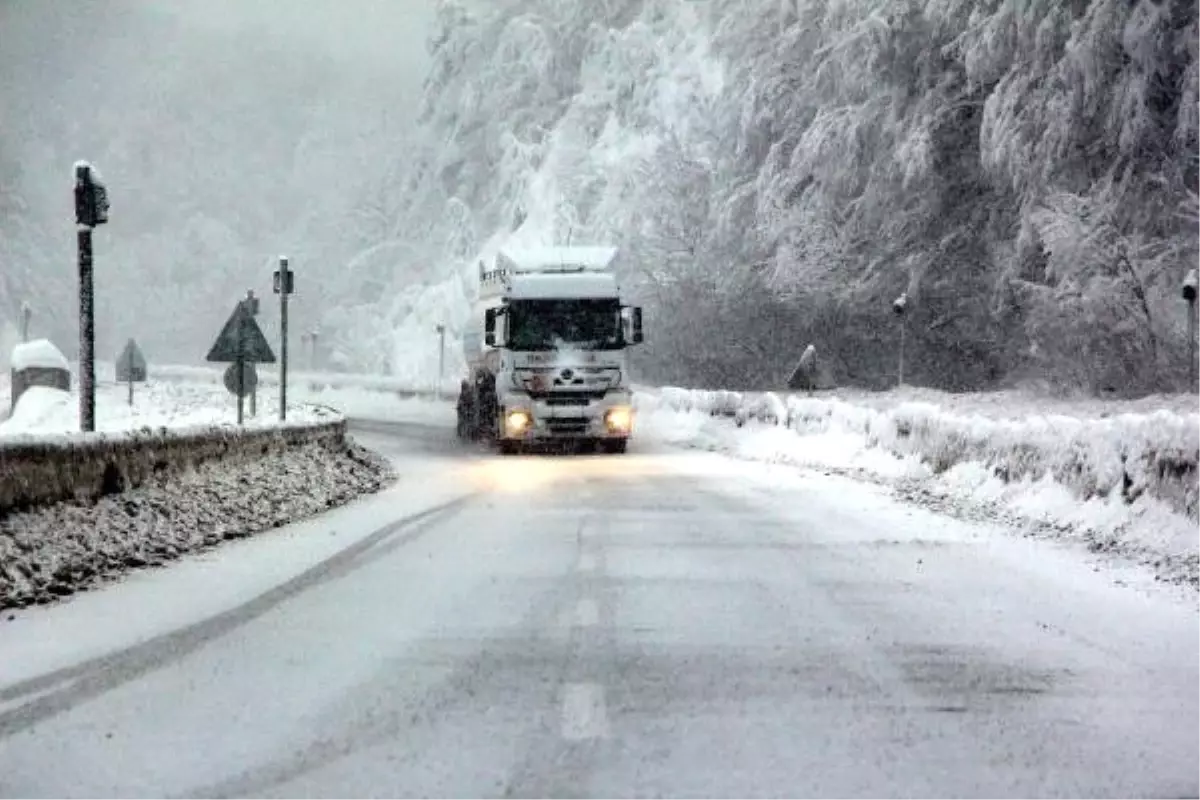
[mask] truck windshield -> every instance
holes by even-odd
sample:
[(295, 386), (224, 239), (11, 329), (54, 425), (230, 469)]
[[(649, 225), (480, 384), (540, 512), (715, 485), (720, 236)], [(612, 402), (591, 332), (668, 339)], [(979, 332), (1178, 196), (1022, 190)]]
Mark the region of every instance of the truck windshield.
[(508, 308), (508, 346), (515, 350), (536, 351), (567, 349), (594, 349), (605, 350), (620, 349), (625, 346), (620, 314), (620, 305), (617, 299), (582, 300), (578, 299), (556, 300), (524, 300), (512, 302)]

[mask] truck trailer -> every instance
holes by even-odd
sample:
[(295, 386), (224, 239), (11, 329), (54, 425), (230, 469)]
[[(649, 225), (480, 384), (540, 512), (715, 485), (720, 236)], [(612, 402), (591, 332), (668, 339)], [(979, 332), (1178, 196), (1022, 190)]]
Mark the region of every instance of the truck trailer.
[(613, 267), (618, 248), (568, 246), (499, 251), (491, 265), (480, 261), (479, 293), (463, 343), (468, 375), (462, 380), (457, 408), (459, 438), (492, 443), (504, 454), (514, 453), (531, 444), (558, 442), (623, 454), (633, 430), (633, 411), (627, 363), (627, 348), (643, 341), (641, 308), (624, 304)]

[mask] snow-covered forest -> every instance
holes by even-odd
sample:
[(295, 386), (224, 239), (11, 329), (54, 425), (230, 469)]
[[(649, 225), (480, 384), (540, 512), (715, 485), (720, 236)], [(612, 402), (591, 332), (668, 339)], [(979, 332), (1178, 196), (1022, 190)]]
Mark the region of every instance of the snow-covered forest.
[(414, 170), (406, 170), (396, 220), (465, 259), (498, 231), (543, 238), (620, 242), (649, 311), (645, 370), (659, 381), (729, 387), (779, 385), (810, 341), (834, 366), (838, 379), (879, 385), (893, 378), (898, 336), (890, 301), (908, 292), (912, 382), (949, 388), (980, 388), (1007, 379), (1047, 379), (1103, 392), (1181, 387), (1186, 379), (1186, 308), (1179, 296), (1180, 280), (1197, 261), (1197, 5), (1189, 2), (1100, 0), (493, 0), (441, 3)]
[[(1196, 3), (1166, 0), (441, 0), (428, 42), (428, 72), (421, 100), (381, 109), (378, 124), (336, 102), (338, 73), (309, 51), (271, 47), (250, 36), (220, 39), (221, 57), (195, 73), (142, 64), (146, 96), (169, 99), (145, 107), (146, 120), (100, 114), (94, 141), (119, 142), (127, 125), (153, 125), (159, 144), (139, 155), (104, 143), (104, 155), (152, 162), (115, 196), (111, 246), (128, 287), (154, 287), (153, 307), (140, 302), (136, 313), (174, 343), (211, 336), (212, 319), (179, 312), (191, 306), (223, 310), (251, 272), (285, 248), (319, 280), (320, 319), (351, 366), (368, 370), (426, 368), (436, 360), (434, 324), (462, 325), (478, 258), (506, 240), (620, 244), (628, 280), (647, 309), (647, 339), (639, 364), (641, 380), (729, 388), (778, 387), (811, 342), (839, 382), (881, 386), (895, 381), (898, 324), (890, 303), (907, 292), (907, 381), (946, 389), (985, 388), (1012, 381), (1044, 381), (1105, 394), (1176, 390), (1186, 385), (1186, 310), (1178, 288), (1198, 253), (1198, 35)], [(29, 213), (22, 163), (6, 159), (5, 140), (39, 141), (9, 100), (0, 141), (0, 264), (68, 263), (49, 272), (2, 270), (0, 316), (32, 290), (71, 298), (71, 239)], [(216, 87), (241, 115), (198, 116), (191, 112)], [(145, 218), (118, 236), (117, 209), (142, 195)], [(297, 101), (262, 114), (255, 104), (264, 82)], [(256, 140), (252, 158), (224, 151), (247, 136)], [(229, 190), (256, 200), (229, 216)], [(220, 153), (202, 167), (181, 151)], [(386, 84), (389, 66), (380, 62), (368, 85)], [(188, 38), (195, 50), (209, 52), (216, 38)], [(50, 102), (40, 95), (23, 97), (26, 107)], [(76, 58), (104, 60), (84, 47)]]

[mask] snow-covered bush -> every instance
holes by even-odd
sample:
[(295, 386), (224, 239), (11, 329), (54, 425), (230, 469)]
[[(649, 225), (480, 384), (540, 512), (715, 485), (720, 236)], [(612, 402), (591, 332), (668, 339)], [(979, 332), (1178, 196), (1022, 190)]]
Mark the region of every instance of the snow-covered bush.
[(668, 388), (640, 395), (641, 408), (665, 408), (735, 419), (739, 425), (749, 421), (787, 428), (804, 437), (834, 432), (860, 437), (864, 447), (884, 450), (899, 458), (916, 458), (938, 476), (964, 464), (978, 464), (1003, 483), (1051, 479), (1083, 501), (1100, 497), (1116, 497), (1127, 504), (1149, 495), (1178, 513), (1196, 519), (1200, 486), (1197, 481), (1200, 456), (1200, 414), (1183, 415), (1168, 411), (1088, 419), (1058, 415), (1029, 415), (1011, 420), (954, 412), (927, 402), (901, 402), (887, 409), (872, 408), (838, 399), (756, 393), (692, 391)]

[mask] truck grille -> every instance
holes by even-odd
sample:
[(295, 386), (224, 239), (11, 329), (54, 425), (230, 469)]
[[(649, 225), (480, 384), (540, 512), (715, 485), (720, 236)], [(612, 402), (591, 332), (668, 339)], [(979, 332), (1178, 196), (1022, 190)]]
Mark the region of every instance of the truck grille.
[(551, 406), (566, 407), (581, 407), (585, 406), (589, 403), (590, 397), (576, 395), (574, 396), (549, 396), (545, 398), (546, 404)]
[(537, 391), (529, 391), (530, 397), (553, 406), (585, 406), (588, 401), (602, 399), (605, 395), (605, 390), (598, 391), (559, 391), (555, 392)]
[(586, 433), (587, 427), (587, 420), (552, 420), (547, 422), (547, 426), (552, 434), (561, 435)]

